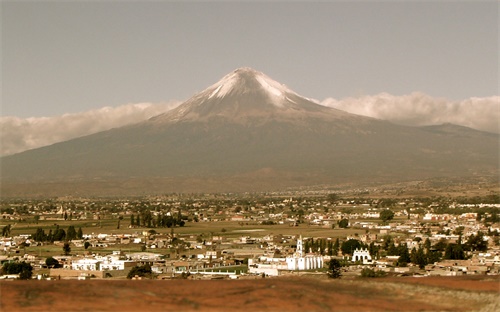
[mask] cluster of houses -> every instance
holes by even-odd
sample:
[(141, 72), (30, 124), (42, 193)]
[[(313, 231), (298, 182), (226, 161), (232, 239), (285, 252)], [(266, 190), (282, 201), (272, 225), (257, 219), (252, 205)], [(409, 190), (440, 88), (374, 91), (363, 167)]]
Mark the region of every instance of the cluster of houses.
[[(218, 201), (191, 201), (154, 199), (149, 201), (153, 215), (160, 214), (166, 207), (173, 216), (180, 212), (192, 222), (207, 222), (230, 221), (243, 225), (274, 224), (305, 225), (309, 227), (338, 228), (340, 220), (348, 220), (347, 227), (361, 230), (356, 236), (347, 236), (343, 240), (356, 239), (366, 244), (381, 244), (384, 236), (391, 235), (396, 245), (404, 243), (409, 249), (416, 248), (427, 238), (433, 245), (442, 240), (453, 243), (482, 231), (488, 244), (488, 251), (472, 253), (468, 260), (447, 260), (427, 265), (423, 270), (413, 266), (397, 267), (397, 256), (372, 257), (367, 249), (356, 249), (350, 254), (325, 255), (304, 248), (304, 238), (299, 235), (271, 235), (259, 236), (254, 233), (234, 239), (222, 234), (209, 236), (160, 234), (150, 230), (138, 231), (134, 234), (85, 234), (82, 239), (70, 242), (76, 247), (83, 247), (86, 242), (92, 251), (84, 255), (53, 256), (62, 266), (50, 269), (50, 276), (59, 278), (96, 277), (124, 277), (133, 266), (148, 264), (155, 273), (165, 278), (186, 272), (202, 274), (240, 275), (244, 264), (246, 274), (277, 276), (291, 272), (321, 270), (333, 256), (352, 263), (346, 270), (358, 270), (365, 265), (389, 272), (431, 275), (498, 274), (500, 265), (499, 223), (487, 224), (478, 220), (477, 213), (469, 212), (458, 214), (436, 213), (431, 206), (425, 208), (424, 213), (413, 211), (411, 207), (421, 209), (421, 205), (406, 201), (396, 204), (395, 219), (383, 224), (379, 219), (382, 208), (375, 207), (377, 202), (338, 201), (334, 204), (326, 200), (285, 198), (279, 201), (242, 201), (238, 200)], [(106, 216), (119, 219), (125, 225), (127, 216), (137, 213), (136, 208), (145, 203), (124, 200), (101, 205), (86, 201), (78, 203), (37, 204), (22, 206), (28, 216), (37, 215), (40, 219), (82, 219), (89, 218), (97, 220)], [(32, 263), (35, 269), (45, 267), (45, 258), (23, 252), (23, 246), (35, 245), (29, 234), (0, 238), (0, 263), (17, 259)], [(15, 210), (3, 214), (2, 218), (18, 220), (24, 217)], [(136, 253), (127, 252), (127, 246), (142, 246), (144, 251)], [(108, 254), (98, 251), (107, 249), (121, 250)], [(487, 207), (500, 208), (496, 203)]]
[[(164, 235), (152, 235), (148, 232), (134, 234), (112, 235), (90, 235), (86, 237), (97, 248), (92, 248), (93, 252), (82, 255), (53, 256), (59, 262), (60, 268), (50, 268), (49, 278), (124, 278), (132, 267), (148, 264), (154, 273), (163, 278), (171, 278), (183, 273), (198, 274), (206, 276), (223, 275), (237, 278), (243, 274), (276, 276), (303, 271), (320, 271), (333, 258), (341, 259), (352, 264), (345, 271), (359, 272), (363, 267), (369, 267), (384, 271), (405, 274), (433, 275), (490, 274), (500, 274), (500, 247), (491, 242), (491, 237), (487, 237), (490, 247), (487, 252), (476, 252), (468, 260), (445, 260), (428, 265), (422, 270), (415, 266), (400, 267), (396, 265), (399, 256), (389, 256), (375, 259), (366, 248), (359, 248), (347, 255), (338, 254), (333, 256), (323, 255), (311, 250), (305, 250), (302, 235), (290, 235), (242, 236), (233, 240), (222, 236), (215, 236), (202, 243), (195, 236), (187, 235), (182, 239), (179, 235), (178, 245), (172, 245), (172, 238)], [(0, 255), (0, 262), (18, 260), (29, 262), (36, 269), (46, 266), (46, 259), (33, 254), (23, 254), (19, 248), (17, 253)], [(388, 234), (367, 233), (347, 238), (355, 238), (365, 243), (380, 242), (381, 237)], [(416, 235), (398, 238), (398, 235), (393, 235), (395, 243), (406, 243), (409, 249), (419, 245), (415, 239)], [(20, 244), (30, 239), (25, 236), (1, 239), (2, 246)], [(103, 244), (115, 245), (123, 249), (109, 254), (97, 252)], [(143, 252), (128, 252), (123, 247), (138, 244), (150, 246)], [(456, 235), (435, 234), (428, 237), (435, 242), (441, 239), (454, 240)], [(397, 234), (397, 226), (390, 229), (389, 233)]]

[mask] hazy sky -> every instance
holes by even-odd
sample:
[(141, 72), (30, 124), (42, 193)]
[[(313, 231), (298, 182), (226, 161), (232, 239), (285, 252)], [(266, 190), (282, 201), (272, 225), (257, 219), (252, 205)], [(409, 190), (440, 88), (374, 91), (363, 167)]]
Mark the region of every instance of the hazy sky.
[(301, 1), (290, 3), (265, 1), (237, 3), (233, 2), (117, 1), (53, 1), (47, 2), (1, 1), (1, 46), (2, 116), (30, 117), (53, 116), (141, 102), (166, 102), (185, 99), (207, 87), (235, 68), (250, 66), (285, 84), (300, 94), (315, 99), (359, 97), (385, 92), (394, 95), (403, 95), (420, 92), (429, 96), (459, 101), (474, 97), (487, 97), (499, 94), (499, 2), (432, 2), (373, 2)]

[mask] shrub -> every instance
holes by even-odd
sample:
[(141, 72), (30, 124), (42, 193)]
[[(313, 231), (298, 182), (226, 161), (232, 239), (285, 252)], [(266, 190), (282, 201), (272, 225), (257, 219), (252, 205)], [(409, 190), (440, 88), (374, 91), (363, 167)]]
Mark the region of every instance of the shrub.
[(33, 267), (28, 263), (24, 262), (12, 262), (10, 263), (4, 263), (3, 268), (2, 266), (1, 273), (4, 274), (19, 274), (19, 278), (22, 279), (31, 279)]
[(368, 268), (364, 268), (361, 272), (361, 277), (367, 277), (371, 278), (380, 277), (386, 276), (388, 274), (385, 272), (380, 270), (376, 270)]
[(128, 279), (130, 279), (136, 276), (143, 277), (150, 277), (152, 276), (152, 272), (151, 268), (147, 263), (146, 265), (140, 266), (136, 266), (132, 268), (129, 272), (127, 276)]

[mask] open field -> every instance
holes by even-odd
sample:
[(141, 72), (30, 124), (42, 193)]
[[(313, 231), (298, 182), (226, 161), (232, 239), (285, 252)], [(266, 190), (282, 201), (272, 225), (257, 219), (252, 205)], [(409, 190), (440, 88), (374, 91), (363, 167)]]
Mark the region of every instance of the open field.
[(113, 280), (77, 281), (73, 280), (47, 281), (0, 281), (0, 310), (5, 311), (206, 311), (423, 311), (496, 311), (500, 309), (499, 290), (500, 280), (498, 276), (428, 277), (417, 278), (347, 279), (334, 280), (319, 276), (270, 278), (263, 279), (220, 281), (222, 280)]
[[(189, 234), (193, 235), (206, 234), (215, 234), (230, 238), (236, 238), (242, 236), (251, 235), (264, 236), (270, 234), (279, 235), (277, 234), (290, 235), (302, 234), (303, 236), (326, 237), (344, 237), (347, 235), (361, 234), (365, 231), (361, 229), (347, 229), (323, 227), (304, 224), (297, 226), (289, 226), (288, 224), (278, 225), (262, 225), (255, 223), (246, 223), (241, 225), (236, 221), (220, 221), (216, 222), (188, 222), (185, 226), (173, 228), (175, 234)], [(45, 232), (56, 229), (56, 223), (61, 228), (65, 230), (70, 226), (74, 226), (77, 230), (80, 226), (84, 234), (98, 233), (109, 234), (126, 234), (141, 233), (152, 229), (145, 227), (140, 227), (128, 228), (129, 220), (122, 220), (120, 229), (117, 229), (117, 219), (106, 219), (99, 221), (82, 221), (78, 220), (68, 221), (55, 220), (47, 221), (39, 221), (38, 224), (32, 223), (18, 223), (11, 221), (4, 221), (0, 222), (1, 225), (13, 224), (11, 232), (12, 236), (23, 234), (34, 234), (37, 228), (42, 228)], [(153, 228), (158, 233), (171, 233), (172, 228)], [(369, 221), (381, 222), (377, 218)]]
[[(302, 235), (306, 237), (328, 237), (333, 239), (345, 237), (349, 235), (363, 234), (365, 230), (357, 229), (328, 228), (303, 224), (297, 226), (281, 225), (262, 225), (255, 222), (241, 224), (235, 221), (219, 221), (215, 222), (188, 222), (184, 227), (166, 228), (152, 228), (159, 234), (169, 234), (173, 231), (177, 235), (188, 235), (194, 237), (201, 235), (206, 238), (216, 235), (226, 238), (229, 243), (243, 236), (260, 237), (267, 235)], [(117, 219), (105, 219), (100, 221), (92, 220), (60, 220), (40, 221), (36, 224), (25, 222), (17, 223), (12, 221), (2, 222), (2, 224), (12, 224), (12, 235), (29, 234), (34, 234), (37, 228), (41, 228), (47, 233), (56, 229), (56, 223), (62, 229), (66, 230), (70, 226), (74, 226), (77, 230), (80, 226), (84, 234), (141, 234), (152, 229), (145, 227), (128, 228), (129, 220), (122, 220), (121, 227), (117, 230)], [(82, 247), (71, 246), (71, 254), (83, 254), (87, 252), (106, 254), (116, 250), (121, 250), (125, 252), (140, 252), (142, 244), (114, 244), (107, 247), (90, 247), (87, 251)], [(27, 253), (45, 257), (63, 254), (62, 245), (45, 244), (41, 246), (27, 246), (18, 251), (21, 256)], [(172, 253), (169, 249), (156, 249), (152, 252), (164, 254)]]

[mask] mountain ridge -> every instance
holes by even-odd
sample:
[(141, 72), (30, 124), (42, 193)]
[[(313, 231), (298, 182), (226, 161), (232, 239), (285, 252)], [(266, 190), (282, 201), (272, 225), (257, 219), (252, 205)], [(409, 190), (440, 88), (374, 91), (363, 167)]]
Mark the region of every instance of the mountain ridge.
[(130, 193), (143, 193), (158, 188), (151, 185), (160, 179), (167, 181), (164, 191), (177, 191), (176, 181), (195, 191), (214, 190), (223, 191), (285, 188), (289, 186), (309, 185), (361, 180), (384, 181), (398, 181), (443, 176), (498, 174), (498, 135), (448, 126), (437, 128), (407, 127), (322, 106), (298, 94), (261, 73), (245, 67), (234, 71), (172, 110), (136, 124), (114, 129), (1, 158), (1, 173), (2, 189), (5, 183), (16, 183), (34, 191), (37, 183), (56, 182), (67, 183), (103, 181), (120, 185), (128, 185), (126, 181), (143, 181), (130, 186)]

